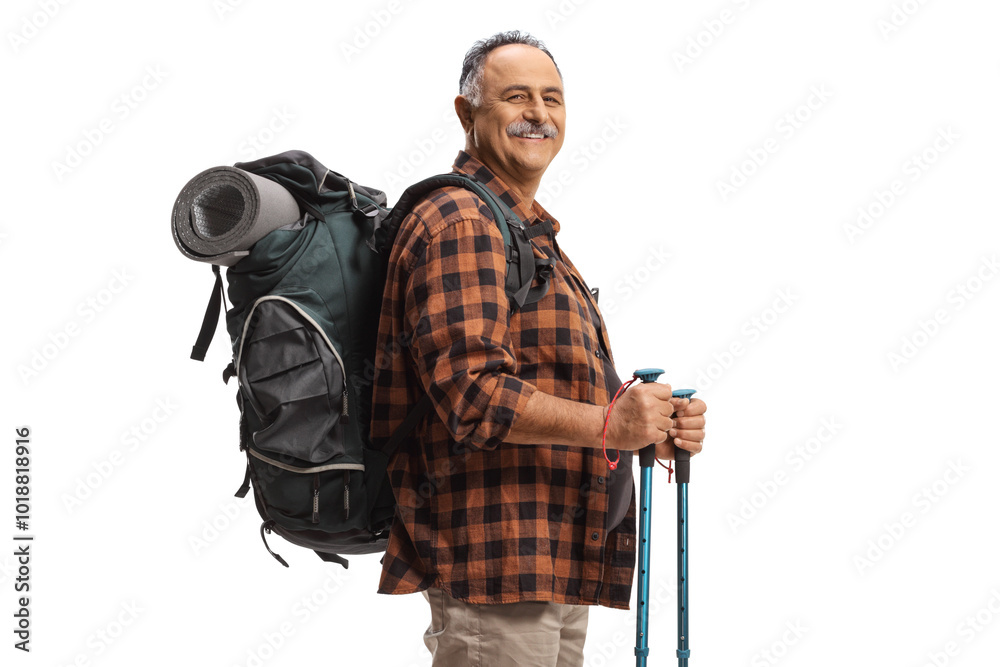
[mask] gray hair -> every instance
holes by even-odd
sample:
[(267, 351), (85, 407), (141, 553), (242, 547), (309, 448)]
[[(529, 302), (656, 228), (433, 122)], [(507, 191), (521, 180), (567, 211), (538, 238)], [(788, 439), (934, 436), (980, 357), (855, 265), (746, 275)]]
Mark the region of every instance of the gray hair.
[(470, 49), (465, 56), (460, 79), (460, 94), (466, 97), (473, 107), (479, 107), (482, 102), (482, 85), (486, 59), (490, 52), (502, 46), (514, 44), (522, 44), (537, 48), (546, 54), (552, 61), (561, 79), (562, 75), (552, 55), (541, 41), (530, 34), (515, 30), (497, 33), (488, 38), (477, 41)]

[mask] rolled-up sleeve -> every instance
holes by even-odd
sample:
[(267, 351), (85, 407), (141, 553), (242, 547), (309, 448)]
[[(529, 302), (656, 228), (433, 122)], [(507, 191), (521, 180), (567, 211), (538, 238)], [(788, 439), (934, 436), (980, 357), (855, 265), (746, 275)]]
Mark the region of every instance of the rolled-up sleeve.
[(467, 219), (449, 223), (433, 231), (411, 268), (406, 285), (405, 308), (405, 329), (421, 384), (430, 396), (435, 410), (455, 440), (475, 448), (492, 450), (504, 440), (535, 389), (534, 385), (519, 379), (510, 335), (508, 298), (504, 290), (506, 267), (503, 238), (493, 221)]

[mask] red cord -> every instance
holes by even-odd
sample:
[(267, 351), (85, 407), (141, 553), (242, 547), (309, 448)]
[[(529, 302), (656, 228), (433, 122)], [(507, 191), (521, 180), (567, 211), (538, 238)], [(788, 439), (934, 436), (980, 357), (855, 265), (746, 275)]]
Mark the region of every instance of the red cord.
[[(610, 470), (615, 471), (620, 460), (620, 453), (618, 453), (615, 461), (611, 461), (607, 455), (606, 446), (606, 437), (612, 409), (619, 396), (634, 382), (640, 378), (634, 377), (623, 384), (616, 393), (609, 406), (605, 421), (602, 438), (602, 450), (607, 461)], [(673, 468), (668, 464), (666, 465), (656, 457), (655, 461), (668, 470), (668, 483), (670, 483), (673, 471)]]
[(608, 461), (609, 469), (613, 471), (615, 470), (620, 460), (620, 453), (618, 453), (615, 461), (612, 461), (608, 458), (606, 450), (606, 437), (612, 409), (619, 396), (634, 382), (639, 378), (634, 377), (623, 384), (616, 393), (609, 406), (605, 421), (602, 439), (602, 449), (606, 460)]
[(656, 457), (657, 464), (658, 463), (663, 467), (668, 470), (668, 484), (670, 483), (672, 475), (673, 470), (670, 464), (665, 464)]

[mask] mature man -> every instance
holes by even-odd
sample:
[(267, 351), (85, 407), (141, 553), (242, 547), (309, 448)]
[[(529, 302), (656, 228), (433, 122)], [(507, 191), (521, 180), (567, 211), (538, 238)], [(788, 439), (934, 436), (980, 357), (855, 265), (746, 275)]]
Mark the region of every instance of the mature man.
[(538, 302), (512, 311), (504, 288), (506, 268), (503, 238), (487, 206), (468, 190), (449, 187), (434, 191), (403, 221), (390, 260), (377, 352), (372, 437), (383, 443), (425, 392), (434, 409), (391, 461), (390, 474), (398, 505), (378, 592), (395, 594), (422, 591), (431, 604), (431, 623), (424, 637), (437, 665), (582, 665), (588, 604), (628, 609), (635, 562), (635, 507), (630, 452), (655, 442), (660, 458), (672, 458), (675, 445), (698, 453), (704, 434), (704, 402), (672, 399), (669, 384), (637, 385), (618, 398), (608, 424), (607, 446), (621, 450), (622, 464), (612, 473), (601, 449), (608, 404), (621, 383), (614, 370), (608, 337), (593, 294), (554, 238), (560, 226), (534, 199), (541, 177), (563, 144), (566, 114), (562, 77), (550, 53), (534, 37), (511, 31), (476, 43), (466, 57), (454, 106), (467, 136), (465, 150), (460, 151), (452, 170), (470, 175), (494, 191), (527, 225), (552, 220), (553, 232), (532, 239), (537, 254), (555, 260), (548, 293)]

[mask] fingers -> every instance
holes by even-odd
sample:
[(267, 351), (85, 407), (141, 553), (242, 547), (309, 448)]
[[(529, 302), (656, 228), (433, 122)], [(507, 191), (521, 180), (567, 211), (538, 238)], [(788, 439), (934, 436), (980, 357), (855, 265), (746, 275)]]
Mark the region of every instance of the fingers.
[[(646, 392), (642, 397), (644, 406), (649, 410), (657, 413), (664, 418), (671, 418), (675, 411), (670, 394), (669, 385), (647, 384), (643, 386)], [(666, 386), (666, 390), (662, 389)]]
[(637, 448), (641, 448), (649, 444), (657, 444), (665, 442), (670, 437), (669, 433), (673, 426), (673, 421), (669, 418), (665, 418), (661, 416), (654, 424), (648, 426), (645, 432), (645, 443)]
[(707, 409), (705, 402), (696, 398), (690, 399), (672, 398), (671, 401), (675, 407), (675, 417), (703, 415)]
[(705, 402), (698, 399), (691, 399), (689, 405), (682, 410), (678, 410), (674, 416), (674, 428), (670, 430), (669, 434), (674, 439), (676, 446), (695, 454), (701, 451), (703, 441), (705, 437), (705, 427), (706, 421), (704, 415), (706, 408)]
[(671, 385), (664, 383), (653, 382), (655, 383), (643, 383), (637, 386), (645, 387), (647, 391), (651, 392), (658, 399), (665, 401), (669, 400), (672, 396), (672, 390)]
[(684, 409), (685, 415), (688, 416), (701, 415), (705, 413), (707, 409), (705, 402), (697, 398), (692, 398), (688, 407)]
[(668, 416), (675, 415), (679, 416), (686, 415), (691, 416), (705, 414), (706, 408), (704, 401), (697, 399), (673, 397), (671, 385), (658, 383), (644, 383), (639, 390), (660, 401), (659, 409)]
[(676, 415), (673, 419), (673, 428), (676, 429), (688, 429), (686, 430), (704, 429), (706, 422), (704, 415), (690, 416), (682, 416)]
[(703, 450), (704, 431), (698, 430), (692, 431), (679, 431), (678, 436), (674, 436), (672, 439), (675, 446), (688, 451), (693, 455)]
[(683, 410), (689, 416), (704, 414), (707, 410), (707, 406), (704, 401), (699, 398), (681, 398), (672, 396), (672, 388), (670, 384), (664, 383), (643, 383), (635, 388), (642, 387), (644, 391), (648, 391), (655, 397), (661, 400), (670, 402), (673, 406), (675, 410)]
[(644, 383), (635, 385), (619, 399), (616, 409), (616, 418), (610, 421), (608, 442), (615, 442), (615, 448), (634, 451), (651, 444), (667, 448), (671, 456), (674, 449), (674, 438), (678, 439), (677, 446), (693, 453), (700, 451), (704, 433), (705, 420), (703, 416), (706, 404), (699, 399), (673, 397), (671, 385), (663, 383)]
[(658, 444), (657, 443), (655, 451), (656, 458), (663, 460), (673, 460), (675, 457), (675, 451), (672, 439)]
[(671, 391), (668, 385), (664, 385), (653, 383), (647, 383), (636, 387), (637, 391), (630, 397), (634, 402), (639, 411), (634, 417), (641, 422), (645, 422), (644, 433), (645, 444), (663, 442), (668, 436), (669, 430), (675, 426), (672, 417), (674, 410), (670, 400)]
[(628, 393), (635, 391), (635, 397), (640, 397), (650, 405), (654, 403), (663, 404), (664, 408), (672, 412), (671, 408), (667, 404), (671, 401), (672, 391), (670, 385), (658, 383), (640, 383), (632, 386)]
[[(682, 438), (672, 437), (663, 442), (656, 443), (656, 457), (663, 460), (675, 460), (677, 447), (689, 452), (693, 455), (700, 453), (703, 448), (701, 440), (690, 440)], [(693, 433), (691, 437), (695, 437)]]
[(656, 457), (667, 461), (675, 459), (677, 448), (682, 449), (694, 455), (702, 452), (706, 421), (704, 415), (707, 410), (705, 402), (697, 398), (683, 398), (673, 397), (671, 386), (664, 384), (646, 384), (645, 386), (652, 396), (662, 401), (662, 405), (658, 406), (661, 418), (654, 421), (656, 427), (666, 429), (665, 438), (657, 438), (651, 441), (656, 444)]

